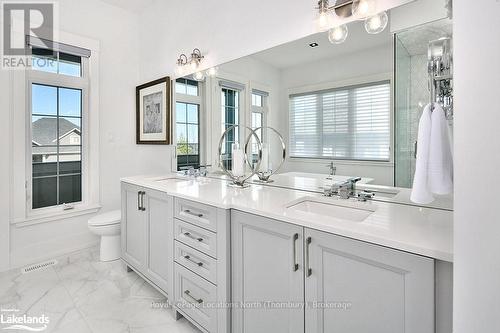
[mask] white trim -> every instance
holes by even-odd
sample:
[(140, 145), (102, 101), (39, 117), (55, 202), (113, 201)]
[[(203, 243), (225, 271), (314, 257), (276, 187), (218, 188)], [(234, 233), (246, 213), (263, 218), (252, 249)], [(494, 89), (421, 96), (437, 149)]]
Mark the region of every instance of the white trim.
[(200, 164), (207, 164), (207, 141), (204, 140), (207, 131), (206, 126), (202, 126), (207, 123), (207, 116), (206, 114), (208, 109), (205, 105), (204, 101), (205, 101), (206, 82), (198, 82), (198, 95), (196, 96), (178, 93), (176, 91), (176, 79), (172, 81), (173, 91), (172, 122), (172, 130), (173, 160), (172, 170), (177, 171), (177, 153), (176, 112), (176, 102), (199, 105), (199, 117), (198, 121), (199, 131), (198, 144)]
[(56, 212), (52, 211), (45, 213), (32, 215), (26, 218), (19, 218), (14, 220), (11, 224), (18, 228), (29, 226), (36, 224), (50, 222), (69, 218), (83, 215), (92, 214), (97, 212), (101, 209), (101, 205), (90, 205), (88, 206), (77, 206), (70, 210), (65, 210), (61, 207), (59, 207), (59, 211)]

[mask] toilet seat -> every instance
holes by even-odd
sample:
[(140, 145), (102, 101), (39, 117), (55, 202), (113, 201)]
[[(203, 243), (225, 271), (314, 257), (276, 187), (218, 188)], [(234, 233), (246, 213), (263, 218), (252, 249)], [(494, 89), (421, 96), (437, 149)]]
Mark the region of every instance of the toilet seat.
[(97, 215), (88, 220), (88, 225), (90, 226), (99, 227), (112, 225), (117, 224), (119, 224), (121, 219), (121, 211), (119, 210), (116, 210)]

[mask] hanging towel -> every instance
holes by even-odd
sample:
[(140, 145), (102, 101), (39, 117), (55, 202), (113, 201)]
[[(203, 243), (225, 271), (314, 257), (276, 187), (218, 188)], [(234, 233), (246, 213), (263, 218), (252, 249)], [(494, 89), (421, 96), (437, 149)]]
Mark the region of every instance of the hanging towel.
[(441, 195), (450, 194), (453, 190), (453, 160), (450, 141), (449, 126), (444, 111), (440, 105), (436, 103), (434, 106), (434, 111), (432, 112), (431, 119), (432, 124), (431, 129), (430, 144), (428, 166), (428, 183), (430, 191), (435, 194)]
[(410, 200), (419, 204), (427, 204), (433, 201), (434, 199), (430, 191), (428, 184), (428, 173), (429, 153), (431, 137), (432, 117), (431, 105), (429, 104), (424, 109), (419, 122), (418, 135), (418, 142), (416, 158), (416, 166), (412, 190)]

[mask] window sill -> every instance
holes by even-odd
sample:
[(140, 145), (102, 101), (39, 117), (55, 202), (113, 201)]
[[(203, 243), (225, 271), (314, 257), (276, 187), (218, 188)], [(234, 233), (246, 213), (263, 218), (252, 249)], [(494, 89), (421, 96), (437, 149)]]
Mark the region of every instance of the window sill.
[(44, 213), (40, 214), (41, 213), (31, 215), (24, 218), (18, 218), (13, 220), (12, 224), (16, 226), (16, 228), (20, 228), (38, 224), (51, 222), (84, 215), (91, 214), (98, 212), (102, 207), (98, 204), (94, 204), (75, 208), (67, 211), (56, 211)]

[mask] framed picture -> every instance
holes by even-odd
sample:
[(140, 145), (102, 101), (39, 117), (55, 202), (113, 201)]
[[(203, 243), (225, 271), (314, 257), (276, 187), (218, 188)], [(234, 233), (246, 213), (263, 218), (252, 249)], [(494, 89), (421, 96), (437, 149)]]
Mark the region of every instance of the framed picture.
[(170, 144), (171, 132), (170, 124), (171, 114), (171, 107), (170, 96), (171, 84), (170, 77), (165, 77), (136, 87), (136, 144)]

